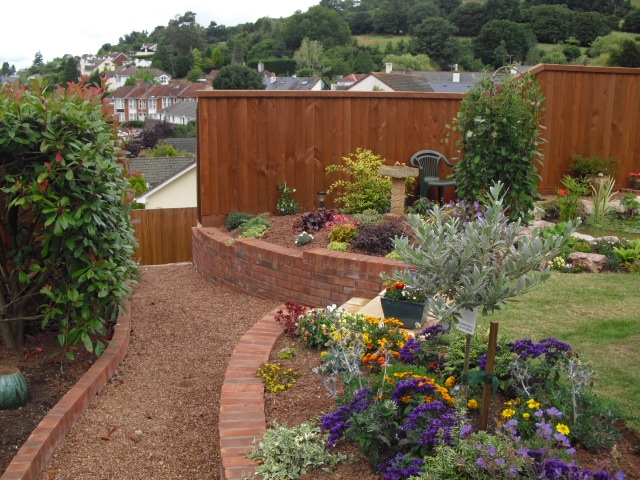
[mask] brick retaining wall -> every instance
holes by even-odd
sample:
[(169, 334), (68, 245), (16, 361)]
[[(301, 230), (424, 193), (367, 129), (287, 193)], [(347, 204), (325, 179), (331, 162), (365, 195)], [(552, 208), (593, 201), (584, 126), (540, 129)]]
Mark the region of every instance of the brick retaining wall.
[(230, 236), (214, 227), (196, 227), (192, 229), (193, 243), (193, 262), (200, 274), (208, 280), (242, 292), (282, 301), (294, 301), (315, 306), (323, 306), (333, 304), (343, 304), (353, 297), (374, 298), (382, 288), (381, 272), (392, 273), (394, 268), (402, 268), (403, 263), (384, 258), (329, 250), (324, 248), (301, 250), (277, 246), (259, 239), (237, 239), (229, 245)]

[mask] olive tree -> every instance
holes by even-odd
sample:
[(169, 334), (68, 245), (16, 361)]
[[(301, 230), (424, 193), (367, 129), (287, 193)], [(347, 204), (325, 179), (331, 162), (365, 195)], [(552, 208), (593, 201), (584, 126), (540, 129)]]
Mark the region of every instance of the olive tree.
[(0, 329), (5, 349), (16, 350), (23, 341), (24, 321), (40, 320), (43, 326), (55, 323), (58, 327), (58, 340), (69, 358), (74, 357), (67, 347), (79, 342), (99, 356), (105, 345), (102, 339), (120, 314), (132, 290), (138, 265), (132, 258), (137, 242), (129, 218), (131, 196), (122, 166), (115, 157), (115, 131), (107, 121), (100, 98), (101, 90), (71, 83), (66, 89), (33, 82), (30, 86), (10, 85), (0, 89), (0, 231), (1, 235), (0, 248)]

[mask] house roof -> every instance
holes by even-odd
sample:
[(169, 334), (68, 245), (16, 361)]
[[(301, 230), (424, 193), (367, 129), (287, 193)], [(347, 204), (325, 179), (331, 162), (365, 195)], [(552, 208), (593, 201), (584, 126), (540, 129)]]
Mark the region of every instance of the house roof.
[(196, 164), (196, 157), (169, 157), (155, 158), (138, 157), (129, 160), (130, 168), (130, 173), (141, 172), (144, 176), (151, 189), (165, 182), (190, 166)]
[[(416, 75), (403, 73), (372, 73), (371, 75), (390, 87), (393, 91), (424, 92), (433, 92), (434, 90), (424, 78)], [(356, 85), (364, 80), (365, 77), (354, 84)]]
[(160, 114), (171, 115), (178, 117), (185, 117), (190, 120), (197, 120), (197, 104), (194, 102), (179, 102), (160, 110)]
[(322, 82), (321, 78), (317, 76), (311, 77), (275, 77), (275, 81), (271, 81), (273, 77), (265, 77), (263, 80), (266, 86), (266, 90), (311, 90), (316, 86), (318, 82)]
[(152, 195), (161, 190), (171, 183), (175, 180), (181, 177), (190, 171), (196, 168), (195, 159), (192, 164), (187, 165), (187, 166), (176, 173), (159, 184), (151, 188), (136, 199), (142, 203), (146, 203), (147, 198)]
[(159, 98), (163, 97), (184, 98), (197, 98), (197, 92), (201, 90), (211, 90), (212, 86), (202, 82), (179, 82), (175, 81), (165, 85), (160, 84), (146, 85), (126, 86), (120, 87), (105, 97), (108, 99), (119, 99), (136, 98), (141, 99), (154, 97)]
[[(128, 65), (116, 69), (116, 75), (123, 77), (129, 77), (133, 76), (142, 68), (135, 65)], [(153, 73), (154, 77), (159, 77), (163, 76), (172, 77), (168, 73), (156, 68), (144, 68), (144, 71), (148, 71)]]
[(177, 150), (181, 151), (185, 151), (189, 153), (194, 155), (196, 154), (197, 144), (196, 138), (167, 138), (162, 140), (165, 143), (174, 146)]

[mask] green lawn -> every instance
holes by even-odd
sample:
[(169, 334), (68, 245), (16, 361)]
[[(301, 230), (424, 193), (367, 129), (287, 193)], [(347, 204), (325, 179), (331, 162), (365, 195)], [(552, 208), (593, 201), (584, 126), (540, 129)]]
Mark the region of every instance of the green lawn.
[(394, 46), (401, 40), (408, 42), (410, 37), (406, 36), (376, 35), (358, 35), (360, 36), (355, 36), (359, 46), (368, 46), (379, 45), (381, 49), (385, 50), (384, 49), (390, 40)]
[(584, 361), (592, 360), (598, 373), (596, 393), (621, 405), (624, 417), (635, 429), (640, 429), (640, 275), (630, 274), (567, 274), (553, 273), (551, 278), (533, 291), (518, 298), (518, 302), (510, 302), (500, 311), (479, 320), (479, 328), (488, 328), (490, 320), (499, 322), (499, 333), (504, 334), (510, 339), (530, 338), (536, 341), (546, 337), (555, 337), (570, 344)]

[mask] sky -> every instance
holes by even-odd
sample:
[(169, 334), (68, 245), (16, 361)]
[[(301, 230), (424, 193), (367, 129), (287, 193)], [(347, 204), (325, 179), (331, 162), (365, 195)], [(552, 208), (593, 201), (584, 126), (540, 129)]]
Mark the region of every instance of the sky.
[(45, 63), (68, 53), (77, 56), (96, 53), (104, 43), (117, 44), (120, 37), (133, 31), (146, 31), (150, 33), (159, 25), (166, 26), (171, 19), (188, 11), (195, 12), (197, 23), (206, 28), (213, 21), (220, 25), (232, 26), (257, 20), (263, 17), (277, 18), (291, 16), (297, 9), (306, 12), (309, 7), (319, 4), (319, 0), (280, 0), (273, 2), (258, 0), (241, 0), (221, 1), (201, 0), (146, 2), (131, 0), (111, 0), (107, 2), (74, 3), (69, 4), (47, 0), (33, 0), (25, 4), (18, 1), (6, 1), (1, 10), (3, 21), (0, 30), (0, 64), (6, 61), (17, 69), (29, 67), (38, 51), (42, 53)]

